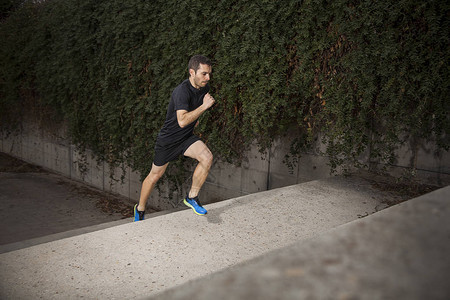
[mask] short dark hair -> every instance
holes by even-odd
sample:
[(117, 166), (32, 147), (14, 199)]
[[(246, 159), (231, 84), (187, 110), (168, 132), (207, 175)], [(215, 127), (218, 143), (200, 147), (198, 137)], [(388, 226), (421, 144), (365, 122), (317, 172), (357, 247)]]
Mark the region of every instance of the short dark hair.
[(202, 55), (195, 55), (191, 57), (188, 64), (188, 72), (191, 68), (192, 69), (196, 72), (200, 67), (200, 64), (205, 64), (211, 66), (211, 60), (206, 57)]

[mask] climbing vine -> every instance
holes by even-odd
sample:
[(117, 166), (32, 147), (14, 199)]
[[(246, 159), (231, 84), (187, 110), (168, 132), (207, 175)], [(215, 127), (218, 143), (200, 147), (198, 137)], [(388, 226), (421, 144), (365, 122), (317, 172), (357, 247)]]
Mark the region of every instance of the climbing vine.
[[(201, 53), (213, 59), (212, 93), (217, 100), (215, 107), (202, 116), (198, 132), (217, 156), (237, 163), (249, 145), (256, 141), (262, 150), (269, 147), (273, 139), (289, 131), (295, 133), (291, 149), (294, 157), (311, 144), (320, 132), (332, 167), (358, 164), (362, 154), (369, 153), (369, 161), (392, 162), (394, 150), (410, 138), (434, 142), (442, 151), (448, 151), (449, 109), (448, 93), (449, 71), (449, 4), (445, 1), (389, 1), (347, 0), (325, 1), (214, 0), (210, 1), (184, 0), (127, 1), (105, 0), (64, 1), (48, 0), (44, 1), (13, 1), (1, 7), (0, 48), (1, 62), (0, 119), (3, 130), (20, 121), (24, 111), (31, 103), (42, 109), (50, 108), (54, 115), (68, 124), (70, 136), (75, 144), (93, 150), (98, 156), (114, 165), (124, 162), (145, 175), (151, 166), (155, 138), (164, 121), (167, 105), (173, 88), (188, 76), (186, 66), (190, 55)], [(183, 169), (184, 159), (179, 159), (174, 170)]]

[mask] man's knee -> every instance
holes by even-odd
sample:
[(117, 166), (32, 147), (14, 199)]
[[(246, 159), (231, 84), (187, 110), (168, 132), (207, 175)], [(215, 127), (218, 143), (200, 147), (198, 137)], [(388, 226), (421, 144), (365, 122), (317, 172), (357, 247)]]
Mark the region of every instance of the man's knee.
[(150, 184), (156, 184), (156, 183), (160, 178), (161, 176), (159, 174), (150, 172), (146, 178), (145, 177), (145, 181), (149, 183)]
[(165, 167), (164, 169), (158, 168), (159, 169), (153, 168), (152, 169), (148, 175), (145, 180), (151, 183), (156, 183), (163, 175), (165, 171)]
[(213, 155), (210, 150), (206, 148), (205, 151), (203, 151), (199, 157), (199, 162), (208, 167), (208, 168), (211, 167), (211, 166), (213, 162)]

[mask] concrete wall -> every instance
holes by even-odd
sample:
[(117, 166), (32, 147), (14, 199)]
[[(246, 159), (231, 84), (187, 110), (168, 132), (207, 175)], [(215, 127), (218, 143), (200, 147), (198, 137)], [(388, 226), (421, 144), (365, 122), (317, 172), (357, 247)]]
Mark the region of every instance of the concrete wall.
[[(81, 153), (66, 139), (67, 135), (63, 127), (51, 133), (43, 129), (38, 129), (32, 124), (24, 124), (20, 133), (11, 134), (1, 133), (0, 138), (0, 151), (61, 174), (75, 180), (83, 182), (104, 191), (120, 194), (134, 201), (138, 201), (141, 187), (140, 175), (127, 166), (111, 170), (107, 163), (98, 161), (91, 152)], [(330, 170), (327, 164), (327, 158), (313, 153), (306, 153), (301, 156), (296, 167), (290, 171), (283, 161), (284, 157), (289, 151), (289, 139), (275, 141), (272, 148), (264, 153), (260, 153), (255, 145), (248, 153), (247, 158), (240, 167), (216, 160), (212, 168), (201, 193), (202, 203), (208, 203), (236, 197), (257, 192), (323, 178), (330, 177)], [(423, 146), (418, 149), (417, 162), (417, 175), (427, 183), (443, 186), (450, 184), (450, 156), (448, 152), (437, 155), (431, 146)], [(178, 206), (186, 191), (190, 186), (191, 178), (187, 178), (183, 183), (183, 191), (170, 194), (168, 185), (161, 186), (162, 193), (153, 193), (147, 204), (154, 208), (163, 210)], [(400, 150), (397, 166), (391, 167), (389, 172), (401, 175), (411, 163), (413, 154), (407, 147)]]

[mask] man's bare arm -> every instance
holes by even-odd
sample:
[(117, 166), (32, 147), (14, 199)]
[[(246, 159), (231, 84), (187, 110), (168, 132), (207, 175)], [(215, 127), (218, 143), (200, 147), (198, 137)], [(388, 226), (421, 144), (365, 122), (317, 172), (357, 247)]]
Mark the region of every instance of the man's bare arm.
[(213, 105), (215, 101), (213, 97), (208, 93), (204, 96), (203, 103), (203, 104), (196, 109), (190, 112), (189, 112), (185, 110), (177, 110), (177, 120), (180, 127), (182, 128), (190, 124), (196, 120), (208, 109)]

